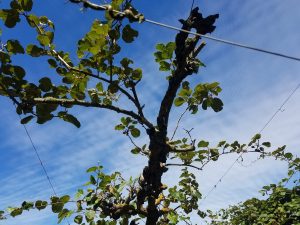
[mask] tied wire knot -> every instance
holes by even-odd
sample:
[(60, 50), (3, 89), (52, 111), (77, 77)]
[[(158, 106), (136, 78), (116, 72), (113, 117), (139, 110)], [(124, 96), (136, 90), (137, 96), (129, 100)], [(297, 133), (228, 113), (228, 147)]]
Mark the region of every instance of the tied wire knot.
[(145, 21), (145, 18), (143, 14), (139, 13), (138, 12), (137, 10), (130, 6), (123, 11), (120, 11), (113, 8), (112, 5), (108, 4), (104, 5), (98, 5), (87, 0), (69, 0), (70, 2), (75, 3), (82, 3), (84, 8), (90, 8), (96, 10), (104, 11), (108, 11), (109, 14), (113, 19), (118, 20), (122, 20), (127, 17), (130, 22), (137, 22), (141, 23)]
[(113, 19), (118, 20), (122, 20), (127, 17), (130, 22), (137, 22), (141, 23), (145, 21), (145, 18), (143, 14), (137, 12), (134, 8), (130, 7), (124, 10), (125, 11), (120, 11), (114, 10), (112, 6), (111, 5), (107, 5), (106, 8), (109, 14)]

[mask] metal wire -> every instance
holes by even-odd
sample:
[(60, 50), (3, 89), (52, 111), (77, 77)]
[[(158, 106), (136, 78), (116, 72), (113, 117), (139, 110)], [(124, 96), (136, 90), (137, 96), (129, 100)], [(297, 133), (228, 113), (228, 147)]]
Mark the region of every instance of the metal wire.
[[(57, 194), (54, 188), (54, 186), (50, 179), (50, 178), (46, 169), (43, 163), (36, 147), (26, 126), (25, 124), (22, 124), (23, 127), (29, 140), (36, 155), (45, 175), (50, 187), (51, 187), (51, 188), (53, 192), (54, 196), (57, 196)], [(20, 115), (19, 116), (20, 120), (22, 119)]]
[(173, 26), (162, 23), (147, 19), (145, 19), (146, 22), (161, 26), (167, 28), (172, 29), (178, 31), (184, 32), (190, 34), (204, 38), (218, 42), (230, 45), (239, 47), (256, 51), (264, 53), (269, 54), (280, 57), (286, 58), (292, 60), (300, 61), (300, 58), (287, 55), (280, 53), (275, 52), (259, 48), (235, 42), (226, 40), (225, 39), (217, 38), (212, 36), (204, 35), (194, 32), (186, 30)]
[[(264, 125), (259, 132), (260, 133), (262, 133), (266, 128), (273, 120), (279, 112), (282, 112), (283, 108), (285, 105), (291, 98), (300, 87), (300, 82), (292, 91), (288, 96), (283, 102), (280, 106), (270, 118)], [(241, 152), (236, 159), (227, 169), (224, 173), (212, 187), (204, 197), (203, 196), (202, 203), (203, 203), (213, 191), (215, 189), (216, 189), (218, 184), (222, 182), (223, 178), (228, 174), (233, 167), (238, 161), (239, 159), (245, 152)]]
[[(54, 196), (57, 196), (57, 194), (54, 188), (54, 186), (49, 176), (45, 166), (44, 165), (42, 161), (38, 151), (35, 145), (27, 128), (25, 124), (22, 124), (23, 127), (25, 131), (28, 138), (29, 139), (32, 146), (40, 164), (46, 177), (50, 187), (51, 187), (51, 188), (53, 192)], [(66, 220), (68, 224), (69, 225), (70, 225), (70, 223), (67, 217)], [(22, 119), (20, 115), (18, 115), (21, 121), (21, 119)]]
[[(159, 22), (145, 18), (144, 21), (145, 22), (149, 23), (166, 28), (178, 31), (183, 32), (203, 38), (222, 43), (230, 45), (255, 51), (280, 57), (285, 58), (291, 60), (300, 61), (300, 57), (295, 57), (288, 55), (256, 47), (236, 42), (223, 39), (211, 36), (199, 34), (199, 33), (187, 30), (182, 29), (178, 27), (173, 26), (160, 22)], [(83, 3), (88, 4), (90, 8), (97, 10), (108, 10), (108, 5), (98, 5), (87, 0), (70, 0), (71, 2), (78, 3)], [(114, 12), (118, 14), (126, 16), (127, 15), (123, 12), (118, 10), (111, 10)]]

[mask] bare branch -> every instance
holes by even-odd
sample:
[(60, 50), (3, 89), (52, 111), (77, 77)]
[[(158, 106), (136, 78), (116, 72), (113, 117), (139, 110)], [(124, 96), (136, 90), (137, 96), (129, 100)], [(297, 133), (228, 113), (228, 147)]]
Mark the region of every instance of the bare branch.
[(132, 87), (132, 91), (134, 98), (134, 102), (138, 110), (139, 115), (142, 117), (144, 117), (143, 110), (143, 108), (140, 103), (136, 90), (135, 85)]
[(109, 5), (98, 5), (86, 0), (69, 0), (70, 2), (75, 3), (83, 3), (85, 7), (88, 7), (95, 10), (101, 10), (99, 11), (107, 10)]
[(188, 106), (185, 110), (180, 116), (178, 120), (175, 128), (172, 136), (170, 140), (174, 140), (173, 139), (176, 133), (180, 123), (184, 115), (188, 110)]
[(203, 168), (199, 167), (189, 164), (180, 164), (174, 163), (170, 163), (165, 165), (166, 167), (171, 166), (176, 166), (185, 167), (189, 167), (199, 170), (203, 170), (201, 169)]
[(195, 151), (195, 146), (190, 146), (187, 148), (181, 149), (171, 148), (170, 152), (175, 153), (183, 153)]

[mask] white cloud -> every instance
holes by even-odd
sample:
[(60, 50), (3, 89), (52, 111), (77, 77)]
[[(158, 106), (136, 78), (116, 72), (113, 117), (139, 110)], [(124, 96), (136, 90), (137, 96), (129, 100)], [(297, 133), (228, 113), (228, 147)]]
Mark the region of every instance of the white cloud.
[[(191, 79), (193, 83), (197, 82), (220, 81), (224, 90), (222, 96), (226, 105), (221, 113), (201, 112), (196, 116), (185, 116), (178, 134), (184, 134), (182, 127), (194, 129), (192, 134), (197, 138), (210, 140), (214, 142), (225, 139), (231, 141), (236, 139), (246, 142), (261, 128), (300, 81), (298, 74), (300, 68), (297, 63), (249, 51), (210, 42), (201, 58), (208, 66)], [(123, 171), (126, 176), (137, 176), (146, 160), (130, 155), (129, 150), (131, 145), (129, 141), (113, 130), (117, 116), (113, 113), (94, 110), (90, 112), (78, 109), (78, 114), (83, 126), (78, 130), (62, 122), (58, 121), (42, 126), (31, 124), (28, 128), (58, 193), (61, 194), (72, 193), (87, 180), (87, 176), (84, 172), (87, 167), (94, 165), (99, 161), (110, 171), (117, 169)], [(300, 35), (296, 28), (299, 8), (296, 0), (285, 3), (279, 1), (265, 2), (253, 0), (241, 5), (239, 1), (233, 1), (229, 4), (213, 2), (204, 2), (205, 15), (220, 11), (221, 15), (215, 35), (263, 47), (297, 55)], [(1, 202), (0, 207), (19, 204), (24, 200), (47, 198), (52, 192), (22, 127), (16, 121), (17, 116), (13, 114), (13, 108), (1, 99), (2, 106), (7, 107), (6, 111), (1, 111), (1, 128), (2, 138), (1, 148), (4, 152), (0, 158), (1, 166), (4, 170), (0, 171), (1, 179), (0, 196)], [(286, 164), (264, 159), (245, 169), (237, 164), (233, 168), (201, 206), (215, 209), (239, 202), (253, 196), (258, 196), (258, 191), (263, 185), (278, 181), (285, 175)], [(142, 94), (141, 99), (146, 105), (146, 113), (154, 121), (167, 82), (157, 70), (150, 49), (154, 50), (154, 43), (174, 39), (175, 32), (144, 24), (141, 28), (148, 33), (141, 32), (144, 42), (136, 44), (142, 50), (128, 54), (138, 59), (136, 64), (144, 68), (145, 80), (139, 90)], [(300, 109), (300, 91), (299, 90), (264, 131), (263, 138), (272, 142), (274, 147), (287, 144), (290, 151), (299, 154), (300, 117), (296, 114)], [(209, 166), (199, 174), (200, 189), (205, 195), (236, 158), (230, 155)], [(50, 213), (46, 211), (27, 214), (16, 219), (5, 221), (4, 225), (27, 224), (46, 224)], [(166, 9), (160, 8), (165, 14), (165, 21), (174, 25), (187, 9), (186, 0), (178, 3), (171, 2), (176, 12), (168, 18)], [(173, 178), (178, 174), (178, 168), (172, 169), (164, 177), (167, 183), (176, 183)], [(174, 127), (181, 110), (172, 110), (171, 132)], [(256, 157), (246, 155), (245, 165)], [(141, 139), (139, 143), (147, 142), (147, 138)]]

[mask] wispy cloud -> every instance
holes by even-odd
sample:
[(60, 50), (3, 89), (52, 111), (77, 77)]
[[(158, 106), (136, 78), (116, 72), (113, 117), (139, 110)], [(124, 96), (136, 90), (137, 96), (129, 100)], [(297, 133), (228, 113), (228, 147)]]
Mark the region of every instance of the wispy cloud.
[[(214, 143), (225, 138), (230, 141), (239, 140), (246, 142), (264, 125), (300, 80), (299, 73), (300, 66), (296, 63), (270, 56), (209, 42), (201, 58), (208, 65), (190, 80), (193, 84), (200, 81), (220, 81), (224, 90), (221, 97), (225, 100), (225, 108), (221, 113), (201, 112), (196, 116), (185, 116), (178, 134), (184, 135), (182, 128), (194, 128), (192, 135), (196, 138), (207, 139)], [(90, 111), (78, 110), (79, 118), (82, 122), (82, 128), (78, 130), (60, 121), (56, 121), (43, 126), (38, 126), (33, 123), (27, 126), (53, 182), (59, 194), (73, 193), (86, 179), (85, 169), (99, 162), (105, 166), (107, 171), (121, 170), (127, 176), (137, 176), (146, 159), (136, 158), (129, 153), (131, 142), (114, 130), (114, 125), (118, 123), (116, 114), (97, 110)], [(214, 35), (263, 47), (297, 55), (299, 51), (298, 45), (300, 34), (297, 29), (299, 18), (299, 6), (297, 0), (292, 0), (288, 3), (279, 1), (263, 2), (256, 0), (248, 1), (242, 5), (236, 0), (229, 3), (203, 2), (204, 14), (220, 12), (221, 16), (218, 22), (218, 27)], [(1, 167), (0, 208), (12, 205), (20, 204), (23, 200), (47, 199), (52, 193), (21, 125), (18, 124), (13, 108), (5, 101), (1, 100), (1, 105), (7, 109), (0, 112), (1, 144)], [(215, 209), (239, 202), (253, 196), (258, 196), (258, 191), (263, 185), (280, 180), (285, 174), (286, 164), (269, 160), (262, 160), (247, 168), (236, 165), (200, 207)], [(174, 32), (143, 24), (141, 34), (143, 39), (138, 43), (136, 51), (126, 53), (132, 58), (137, 58), (136, 65), (144, 68), (145, 78), (139, 90), (142, 94), (141, 99), (146, 105), (146, 113), (154, 121), (167, 82), (158, 71), (153, 59), (152, 52), (156, 43), (174, 39)], [(297, 92), (284, 108), (264, 131), (263, 138), (272, 142), (274, 146), (288, 144), (288, 149), (296, 154), (299, 154), (300, 117), (296, 115), (300, 108), (300, 92)], [(206, 194), (235, 159), (232, 155), (210, 165), (202, 172), (195, 171), (199, 179), (201, 191)], [(175, 3), (169, 0), (162, 5), (159, 1), (153, 3), (161, 6), (148, 13), (153, 19), (157, 18), (174, 25), (178, 24), (177, 19), (184, 16), (189, 7), (184, 0)], [(56, 219), (49, 211), (29, 214), (0, 223), (5, 225), (26, 224), (49, 224)], [(176, 183), (174, 179), (180, 170), (171, 168), (164, 179), (170, 185)], [(182, 110), (173, 109), (170, 131), (174, 129), (176, 121)], [(245, 165), (254, 160), (255, 156), (245, 156)], [(84, 21), (78, 21), (79, 27), (87, 26)], [(139, 140), (139, 144), (147, 142), (147, 138)], [(142, 11), (147, 11), (140, 2)], [(75, 14), (78, 20), (82, 17)], [(65, 42), (59, 41), (61, 46)], [(171, 5), (172, 9), (166, 7)]]

